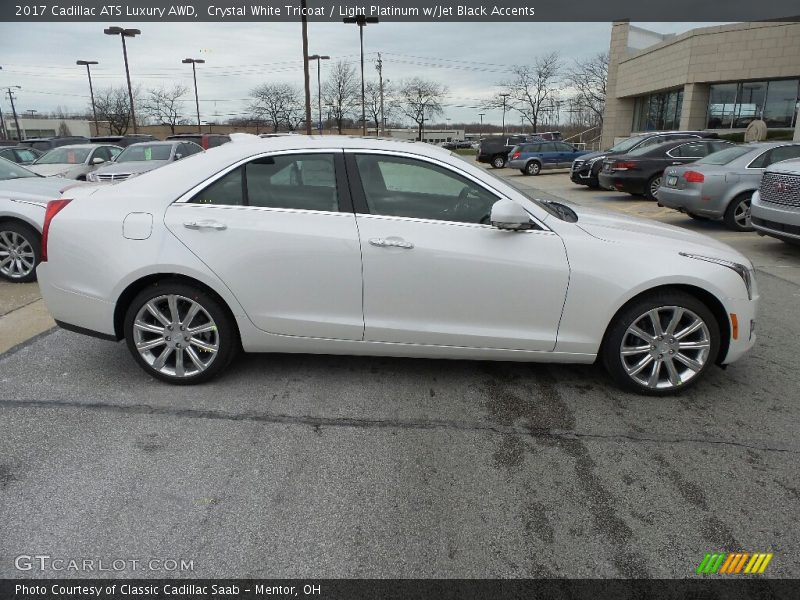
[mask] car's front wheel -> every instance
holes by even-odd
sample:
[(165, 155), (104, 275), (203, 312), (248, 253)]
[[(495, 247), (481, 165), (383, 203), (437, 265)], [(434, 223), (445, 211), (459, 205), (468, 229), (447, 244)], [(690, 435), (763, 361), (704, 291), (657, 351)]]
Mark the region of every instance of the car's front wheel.
[(0, 223), (0, 278), (17, 283), (33, 282), (36, 278), (35, 270), (40, 260), (40, 254), (41, 238), (39, 233), (31, 227), (22, 223), (12, 222)]
[(610, 375), (621, 387), (637, 393), (649, 395), (669, 395), (680, 391), (699, 381), (716, 359), (720, 346), (720, 334), (717, 322), (708, 307), (696, 298), (684, 292), (676, 290), (652, 294), (634, 301), (620, 311), (608, 329), (602, 348), (602, 360)]
[(238, 334), (233, 320), (220, 302), (202, 289), (179, 281), (169, 280), (156, 283), (147, 287), (136, 296), (128, 308), (124, 322), (124, 333), (128, 347), (137, 363), (150, 375), (160, 380), (175, 384), (192, 384), (209, 380), (226, 367), (239, 349)]

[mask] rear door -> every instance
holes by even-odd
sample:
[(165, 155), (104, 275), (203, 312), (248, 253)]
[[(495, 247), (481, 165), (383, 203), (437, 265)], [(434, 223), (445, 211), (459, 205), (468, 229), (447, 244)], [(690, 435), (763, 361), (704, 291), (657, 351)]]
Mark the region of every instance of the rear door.
[(363, 336), (361, 250), (344, 169), (342, 150), (318, 151), (306, 150), (266, 155), (245, 161), (192, 190), (167, 210), (165, 222), (170, 231), (216, 274), (234, 294), (255, 326), (266, 332), (283, 335), (359, 341)]

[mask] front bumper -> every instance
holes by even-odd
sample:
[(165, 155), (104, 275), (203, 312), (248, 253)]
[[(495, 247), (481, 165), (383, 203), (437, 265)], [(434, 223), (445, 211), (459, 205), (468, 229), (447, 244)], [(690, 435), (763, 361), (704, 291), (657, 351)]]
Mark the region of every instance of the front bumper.
[[(735, 362), (744, 356), (754, 345), (756, 341), (755, 326), (756, 315), (759, 299), (756, 291), (752, 300), (742, 299), (726, 299), (725, 306), (728, 313), (729, 325), (731, 332), (730, 342), (726, 355), (719, 360), (719, 364), (726, 365)], [(735, 316), (738, 331), (735, 332), (733, 318)]]
[(800, 241), (800, 208), (784, 206), (763, 202), (757, 190), (751, 199), (751, 218), (753, 227), (758, 231), (776, 238)]

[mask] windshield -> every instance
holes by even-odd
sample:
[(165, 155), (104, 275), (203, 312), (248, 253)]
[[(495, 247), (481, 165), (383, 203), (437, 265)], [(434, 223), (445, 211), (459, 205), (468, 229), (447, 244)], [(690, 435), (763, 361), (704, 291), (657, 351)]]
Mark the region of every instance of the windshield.
[[(570, 204), (575, 205), (574, 203), (561, 199), (557, 202), (553, 202), (549, 200), (533, 197), (531, 188), (523, 187), (520, 183), (519, 185), (512, 179), (506, 179), (502, 178), (488, 170), (484, 170), (483, 174), (495, 179), (502, 184), (510, 186), (550, 214), (564, 221), (573, 222), (577, 221), (577, 215), (569, 207)], [(452, 153), (450, 154), (463, 159), (463, 157)]]
[(752, 147), (742, 146), (734, 146), (711, 154), (697, 161), (696, 164), (725, 165), (742, 156), (752, 151)]
[(146, 144), (138, 145), (139, 144), (130, 146), (121, 153), (116, 159), (115, 163), (148, 161), (161, 160), (169, 160), (172, 147), (171, 145), (155, 144)]
[(626, 139), (611, 147), (608, 151), (611, 152), (625, 152), (632, 148), (639, 143), (645, 139), (645, 136), (635, 137)]
[(39, 175), (17, 164), (2, 158), (0, 158), (0, 180), (6, 180), (33, 177), (38, 177)]
[(34, 164), (83, 164), (91, 151), (91, 148), (81, 148), (59, 147), (48, 152), (37, 160)]

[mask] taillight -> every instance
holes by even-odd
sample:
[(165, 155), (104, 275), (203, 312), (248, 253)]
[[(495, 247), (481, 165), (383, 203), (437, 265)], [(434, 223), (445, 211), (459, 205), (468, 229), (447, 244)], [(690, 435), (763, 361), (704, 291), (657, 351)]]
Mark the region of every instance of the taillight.
[(71, 202), (71, 199), (60, 199), (58, 200), (53, 200), (48, 202), (46, 209), (45, 218), (42, 232), (41, 251), (41, 262), (47, 262), (47, 247), (50, 224), (52, 220), (65, 206)]
[(684, 180), (690, 183), (704, 183), (704, 177), (703, 173), (695, 171), (690, 170), (683, 173)]
[(521, 153), (520, 152), (516, 152), (511, 156), (512, 160), (517, 159), (521, 157)]
[(618, 161), (612, 164), (612, 170), (618, 170), (622, 171), (627, 170), (634, 170), (638, 168), (638, 162), (634, 161)]

